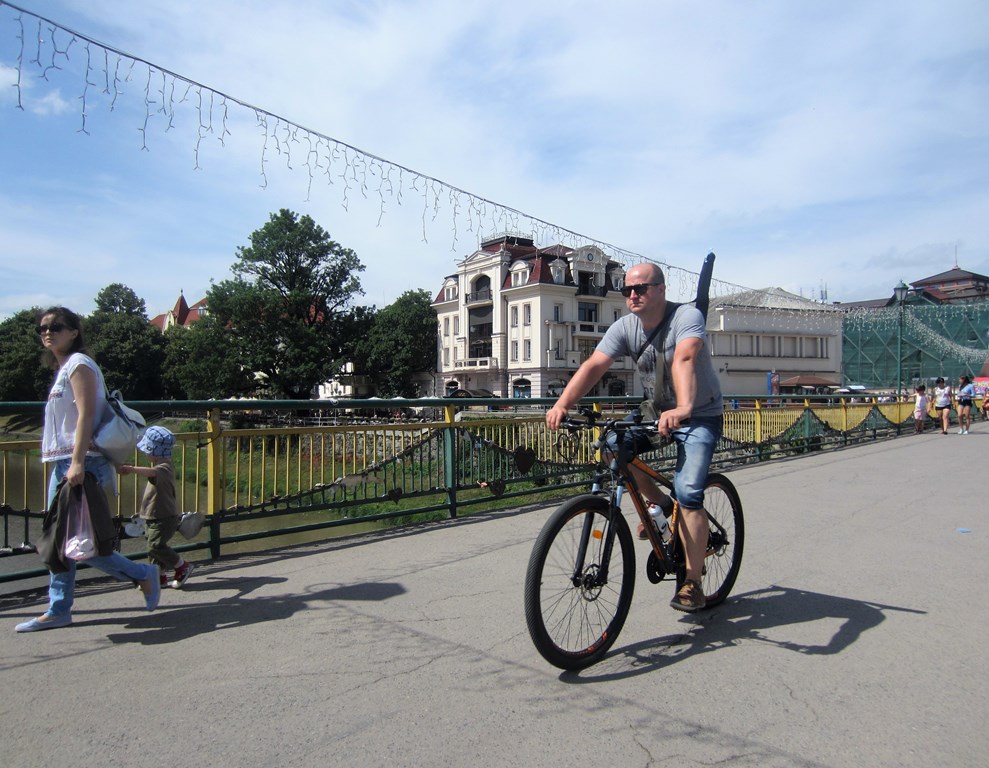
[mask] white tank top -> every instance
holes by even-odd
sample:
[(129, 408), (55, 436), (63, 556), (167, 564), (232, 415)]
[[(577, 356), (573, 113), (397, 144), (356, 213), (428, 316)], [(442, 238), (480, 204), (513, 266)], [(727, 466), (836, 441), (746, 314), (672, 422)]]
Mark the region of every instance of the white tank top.
[[(98, 365), (88, 356), (82, 353), (73, 353), (60, 368), (50, 391), (45, 410), (45, 419), (42, 443), (42, 462), (52, 462), (71, 458), (74, 450), (76, 425), (79, 415), (69, 378), (80, 365), (88, 367), (95, 372), (97, 380), (97, 405), (94, 415), (93, 432), (102, 423), (107, 407), (103, 375)], [(87, 450), (87, 455), (102, 455), (94, 450)]]

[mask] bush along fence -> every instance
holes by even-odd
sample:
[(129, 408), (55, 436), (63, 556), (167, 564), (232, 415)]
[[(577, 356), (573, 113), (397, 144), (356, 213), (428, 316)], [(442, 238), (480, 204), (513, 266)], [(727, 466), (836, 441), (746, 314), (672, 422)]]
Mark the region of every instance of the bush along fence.
[[(134, 402), (151, 423), (164, 424), (177, 433), (174, 453), (179, 510), (205, 512), (206, 524), (198, 537), (177, 547), (180, 551), (207, 550), (210, 557), (264, 547), (250, 543), (269, 538), (268, 546), (360, 532), (557, 500), (588, 483), (595, 459), (588, 443), (578, 446), (575, 460), (564, 460), (556, 444), (561, 435), (545, 429), (544, 414), (552, 399), (508, 400), (494, 398), (469, 400), (277, 401)], [(726, 411), (724, 436), (713, 461), (720, 469), (912, 433), (913, 403), (853, 402), (847, 399), (776, 399), (733, 401), (739, 406)], [(44, 511), (47, 470), (40, 462), (38, 438), (24, 432), (1, 442), (3, 539), (0, 554), (0, 582), (45, 575), (34, 549)], [(145, 557), (144, 539), (127, 539), (124, 526), (136, 512), (144, 484), (137, 476), (121, 479), (116, 505), (122, 552), (133, 558)], [(7, 419), (7, 435), (16, 424), (40, 423), (42, 403), (0, 403), (0, 419)], [(621, 419), (636, 402), (628, 398), (591, 398), (585, 403)], [(667, 446), (648, 455), (650, 461), (669, 469), (675, 461), (675, 446)]]

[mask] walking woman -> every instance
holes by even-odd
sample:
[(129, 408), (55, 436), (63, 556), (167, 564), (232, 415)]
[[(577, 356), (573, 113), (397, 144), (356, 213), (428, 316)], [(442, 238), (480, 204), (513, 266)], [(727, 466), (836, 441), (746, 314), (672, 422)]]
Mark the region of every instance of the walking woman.
[[(37, 328), (48, 364), (57, 371), (46, 405), (42, 445), (42, 462), (53, 464), (48, 493), (49, 509), (56, 498), (62, 481), (74, 488), (83, 486), (88, 474), (97, 482), (88, 484), (98, 493), (103, 493), (102, 486), (115, 487), (115, 469), (106, 458), (91, 448), (92, 438), (96, 428), (103, 420), (107, 407), (103, 375), (95, 361), (86, 354), (80, 318), (65, 307), (54, 307), (42, 312)], [(63, 559), (56, 568), (50, 564), (49, 605), (45, 614), (15, 626), (16, 632), (30, 632), (69, 626), (72, 622), (71, 611), (74, 599), (76, 568), (74, 559)], [(108, 554), (91, 557), (86, 563), (120, 580), (138, 582), (145, 599), (145, 606), (150, 612), (157, 607), (160, 595), (158, 566), (138, 564), (111, 550)]]
[(959, 434), (969, 434), (969, 429), (971, 425), (971, 410), (976, 395), (974, 387), (969, 376), (963, 375), (960, 377), (959, 388), (957, 395), (959, 428)]
[(936, 381), (934, 390), (935, 400), (935, 407), (938, 421), (940, 422), (942, 434), (947, 434), (950, 421), (950, 413), (952, 401), (952, 393), (951, 386), (945, 383), (944, 377), (939, 377)]

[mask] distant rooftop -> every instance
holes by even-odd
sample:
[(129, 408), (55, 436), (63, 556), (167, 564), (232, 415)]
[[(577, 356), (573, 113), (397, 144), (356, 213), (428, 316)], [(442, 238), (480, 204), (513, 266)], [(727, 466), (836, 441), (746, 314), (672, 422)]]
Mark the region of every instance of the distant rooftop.
[(711, 307), (735, 307), (788, 309), (804, 311), (812, 310), (821, 311), (832, 311), (837, 309), (836, 305), (825, 304), (807, 299), (777, 287), (769, 287), (764, 289), (745, 291), (711, 298), (710, 303)]

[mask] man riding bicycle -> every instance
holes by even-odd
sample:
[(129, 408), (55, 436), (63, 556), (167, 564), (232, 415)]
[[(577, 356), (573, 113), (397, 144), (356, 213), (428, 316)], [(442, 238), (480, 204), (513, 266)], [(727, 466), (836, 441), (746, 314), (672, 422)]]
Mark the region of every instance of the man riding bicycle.
[[(702, 503), (712, 456), (723, 431), (723, 399), (706, 340), (704, 315), (695, 307), (667, 302), (664, 274), (657, 264), (643, 263), (628, 269), (622, 291), (630, 312), (611, 325), (591, 356), (579, 368), (555, 404), (546, 412), (546, 425), (551, 429), (558, 429), (570, 410), (602, 377), (616, 359), (630, 354), (635, 361), (643, 384), (645, 399), (656, 409), (659, 434), (677, 442), (677, 459), (674, 485), (681, 515), (680, 534), (686, 558), (686, 579), (670, 605), (677, 610), (692, 612), (702, 609), (706, 603), (700, 583), (709, 533), (708, 517)], [(667, 510), (672, 501), (647, 475), (629, 465), (643, 496)], [(636, 453), (651, 448), (646, 435), (632, 435)]]

